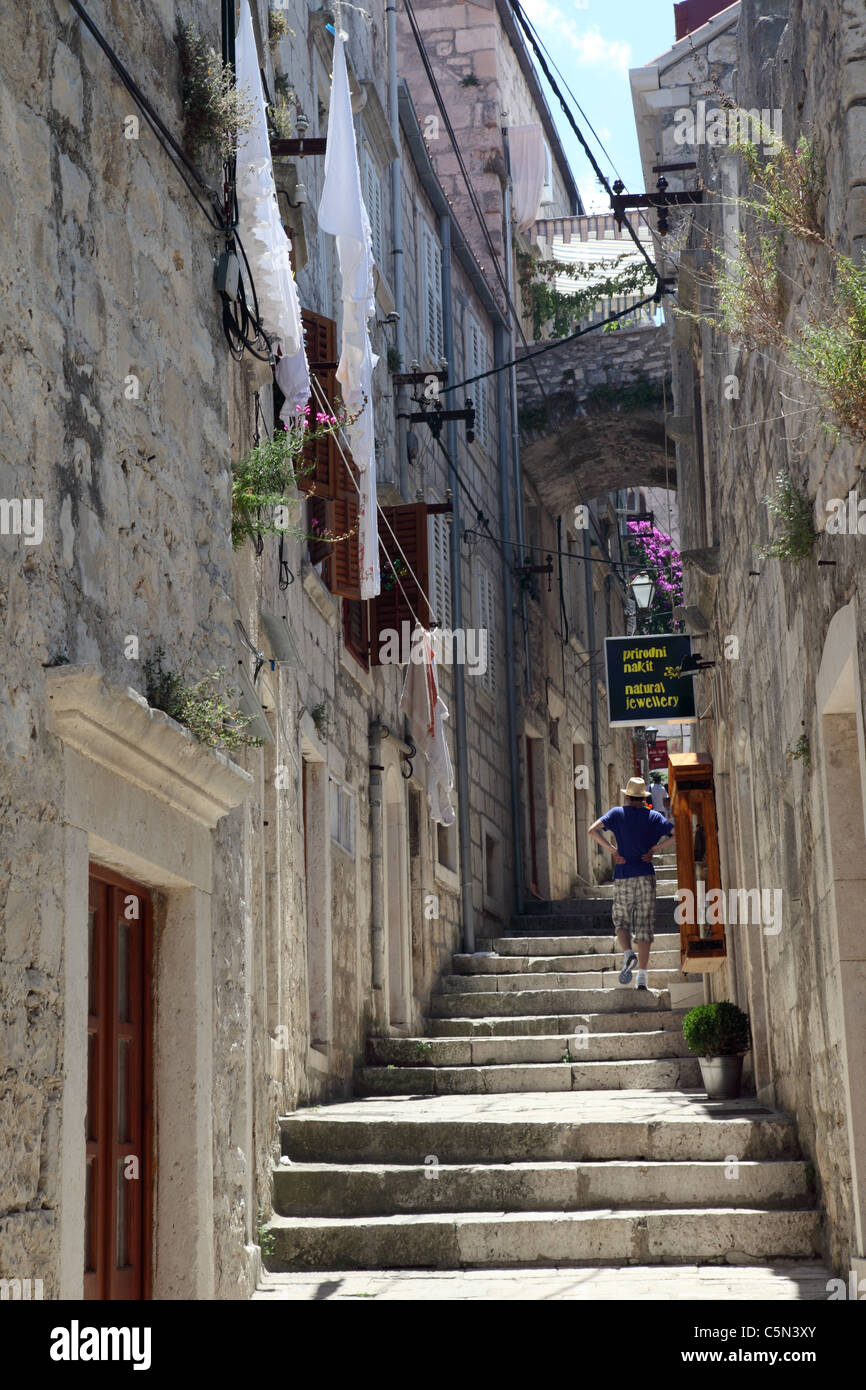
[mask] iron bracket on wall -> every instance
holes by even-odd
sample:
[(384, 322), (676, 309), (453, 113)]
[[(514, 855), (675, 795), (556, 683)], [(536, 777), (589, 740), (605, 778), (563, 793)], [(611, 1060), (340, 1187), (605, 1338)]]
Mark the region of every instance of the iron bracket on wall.
[(411, 424), (428, 424), (434, 439), (439, 440), (444, 422), (461, 421), (465, 423), (466, 443), (472, 443), (475, 438), (474, 430), (475, 412), (471, 398), (467, 398), (465, 408), (445, 410), (437, 400), (430, 410), (414, 412), (401, 415), (400, 418), (408, 419)]
[(654, 207), (658, 209), (658, 230), (660, 235), (666, 235), (669, 230), (668, 207), (703, 203), (703, 194), (702, 190), (668, 193), (667, 181), (662, 174), (657, 181), (657, 192), (631, 195), (625, 194), (625, 184), (618, 178), (612, 186), (611, 202), (614, 218), (620, 230), (625, 219), (626, 210), (630, 208), (645, 208)]

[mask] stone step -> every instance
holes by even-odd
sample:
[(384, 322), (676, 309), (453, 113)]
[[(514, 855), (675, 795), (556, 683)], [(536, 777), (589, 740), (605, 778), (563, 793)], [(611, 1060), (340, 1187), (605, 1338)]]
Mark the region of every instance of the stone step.
[[(516, 1301), (594, 1301), (616, 1304), (627, 1300), (654, 1303), (676, 1301), (766, 1303), (776, 1301), (827, 1301), (831, 1269), (816, 1261), (776, 1261), (768, 1266), (668, 1265), (651, 1267), (613, 1263), (598, 1267), (533, 1268), (429, 1271), (413, 1270), (332, 1272), (327, 1284), (328, 1301), (350, 1301), (361, 1297), (389, 1301), (483, 1301), (489, 1304)], [(265, 1274), (252, 1298), (259, 1301), (319, 1301), (322, 1297), (322, 1279), (315, 1273)]]
[(566, 1013), (612, 1012), (648, 1012), (669, 1011), (672, 1006), (668, 990), (638, 991), (631, 986), (614, 989), (578, 989), (574, 988), (519, 990), (492, 993), (467, 990), (461, 992), (435, 994), (431, 998), (431, 1012), (434, 1017), (469, 1017)]
[(610, 1033), (614, 1028), (617, 1033), (652, 1033), (658, 1030), (672, 1032), (682, 1038), (681, 1025), (686, 1010), (662, 1010), (626, 1013), (564, 1014), (470, 1018), (466, 1017), (432, 1018), (425, 1020), (426, 1029), (431, 1038), (454, 1037), (484, 1038), (489, 1039), (514, 1036), (543, 1038), (551, 1035), (587, 1033), (591, 1036), (598, 1033)]
[[(453, 959), (453, 972), (458, 975), (484, 975), (549, 973), (552, 968), (552, 955), (479, 954), (454, 954)], [(616, 953), (584, 952), (566, 955), (559, 953), (554, 957), (556, 973), (582, 973), (607, 969), (620, 968), (624, 952), (620, 950)], [(680, 949), (657, 949), (654, 942), (651, 959), (654, 969), (670, 969), (679, 972), (680, 960)]]
[(602, 1264), (617, 1260), (645, 1265), (700, 1263), (771, 1264), (780, 1259), (811, 1258), (819, 1253), (819, 1220), (816, 1212), (807, 1210), (769, 1210), (745, 1207), (733, 1208), (680, 1208), (594, 1212), (523, 1212), (408, 1214), (354, 1218), (274, 1216), (268, 1226), (274, 1245), (266, 1264), (271, 1271), (412, 1268), (440, 1269)]
[[(564, 936), (557, 935), (530, 937), (512, 936), (497, 938), (490, 944), (500, 957), (509, 956), (523, 957), (530, 948), (533, 959), (549, 956), (571, 956), (575, 954), (586, 954), (591, 961), (593, 952), (596, 956), (610, 953), (612, 931), (609, 927), (606, 934), (607, 940), (600, 941), (598, 935), (590, 936), (586, 935)], [(680, 932), (656, 931), (653, 946), (653, 956), (659, 951), (679, 951)]]
[[(440, 992), (444, 995), (474, 993), (497, 994), (521, 992), (583, 989), (587, 990), (634, 989), (634, 982), (624, 986), (619, 983), (619, 966), (615, 969), (534, 973), (513, 974), (503, 973), (443, 975), (440, 981)], [(680, 982), (680, 969), (650, 969), (646, 972), (649, 989), (658, 990), (666, 989), (671, 983)]]
[(400, 1066), (364, 1067), (355, 1072), (355, 1093), (362, 1095), (405, 1095), (500, 1094), (524, 1092), (643, 1090), (664, 1091), (700, 1087), (701, 1077), (698, 1058), (689, 1056), (663, 1059), (540, 1063), (414, 1067)]
[[(594, 885), (592, 893), (552, 902), (540, 900), (527, 903), (526, 909), (532, 916), (541, 915), (556, 919), (566, 917), (591, 914), (597, 908), (607, 911), (608, 905), (600, 890), (612, 887), (612, 880), (605, 883)], [(511, 920), (518, 921), (522, 920), (522, 916), (516, 916)]]
[(515, 1211), (568, 1211), (627, 1208), (652, 1209), (669, 1207), (674, 1193), (679, 1207), (722, 1207), (735, 1191), (738, 1206), (784, 1209), (808, 1207), (811, 1199), (803, 1160), (739, 1163), (734, 1180), (730, 1164), (721, 1162), (653, 1162), (613, 1161), (597, 1163), (492, 1163), (484, 1166), (418, 1163), (404, 1165), (299, 1163), (274, 1169), (273, 1197), (275, 1210), (281, 1216), (387, 1216), (401, 1213)]
[(791, 1118), (748, 1097), (730, 1102), (708, 1102), (703, 1094), (567, 1092), (555, 1094), (495, 1095), (480, 1103), (476, 1097), (448, 1096), (411, 1099), (360, 1099), (299, 1111), (280, 1119), (282, 1153), (295, 1161), (346, 1163), (361, 1162), (422, 1164), (430, 1154), (443, 1164), (485, 1164), (493, 1155), (498, 1163), (519, 1162), (619, 1160), (666, 1161), (725, 1161), (732, 1155), (742, 1160), (800, 1158), (797, 1133)]
[[(532, 915), (514, 916), (511, 920), (508, 935), (513, 937), (593, 935), (612, 935), (612, 898), (608, 898), (595, 901), (592, 912), (572, 915)], [(674, 919), (677, 899), (672, 896), (657, 896), (656, 902), (655, 933), (678, 931)]]
[(369, 1066), (426, 1067), (459, 1067), (520, 1064), (525, 1063), (561, 1063), (564, 1057), (571, 1061), (626, 1061), (686, 1057), (690, 1055), (681, 1030), (597, 1033), (586, 1031), (537, 1036), (404, 1038), (372, 1038), (368, 1040), (367, 1061)]

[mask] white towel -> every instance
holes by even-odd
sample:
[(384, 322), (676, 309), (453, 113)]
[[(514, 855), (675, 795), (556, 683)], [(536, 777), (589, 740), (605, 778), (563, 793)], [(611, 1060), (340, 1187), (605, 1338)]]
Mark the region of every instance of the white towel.
[(238, 205), (238, 230), (255, 287), (260, 317), (265, 330), (287, 359), (304, 350), (299, 299), (290, 261), (290, 245), (279, 215), (257, 50), (248, 0), (242, 0), (236, 47), (236, 76), (238, 88), (254, 101), (254, 116), (250, 129), (240, 136), (237, 149), (236, 178)]
[[(410, 659), (399, 706), (407, 716), (418, 748), (424, 753), (428, 764), (427, 791), (431, 819), (448, 827), (455, 822), (455, 813), (451, 798), (454, 782), (451, 761), (444, 733), (444, 722), (450, 715), (440, 695), (433, 648), (429, 632), (423, 632), (423, 661)], [(412, 640), (412, 653), (419, 651), (417, 627)]]
[(375, 436), (372, 393), (372, 373), (379, 358), (373, 354), (367, 324), (375, 312), (372, 247), (369, 219), (363, 201), (343, 37), (339, 29), (334, 40), (333, 69), (323, 187), (318, 213), (319, 228), (336, 236), (342, 283), (342, 330), (340, 362), (336, 373), (348, 413), (361, 413), (347, 431), (352, 457), (359, 473), (359, 550), (362, 600), (374, 597), (380, 592), (379, 550), (376, 493)]

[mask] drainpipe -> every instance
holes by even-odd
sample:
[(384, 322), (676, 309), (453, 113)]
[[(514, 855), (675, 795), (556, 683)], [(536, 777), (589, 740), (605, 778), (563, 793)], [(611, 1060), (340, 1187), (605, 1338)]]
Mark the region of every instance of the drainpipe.
[[(472, 869), (468, 759), (464, 665), (454, 663), (454, 688), (460, 870), (464, 952), (475, 952), (474, 906)], [(457, 434), (455, 421), (448, 421), (446, 427), (447, 449), (452, 464), (449, 468), (449, 485), (452, 495), (452, 521), (450, 531), (450, 546), (453, 628), (458, 631), (463, 630), (463, 608), (460, 553), (461, 533), (459, 481), (453, 465), (457, 457)], [(456, 362), (452, 308), (451, 249), (451, 223), (448, 215), (439, 218), (439, 228), (442, 251), (442, 285), (444, 353), (452, 371)]]
[[(513, 858), (513, 882), (516, 913), (523, 913), (525, 897), (522, 851), (523, 843), (515, 677), (516, 667), (514, 645), (514, 605), (513, 578), (506, 564), (503, 569), (507, 711), (509, 751)], [(506, 556), (511, 557), (511, 527), (509, 439), (505, 422), (508, 417), (505, 372), (501, 370), (496, 373), (496, 390), (498, 430), (498, 457), (500, 492), (500, 527)], [(508, 359), (508, 337), (504, 325), (497, 325), (494, 334), (494, 365), (501, 367)]]
[[(398, 89), (397, 54), (397, 25), (396, 4), (386, 6), (387, 24), (389, 117), (391, 134), (398, 153), (391, 165), (392, 265), (395, 311), (399, 316), (396, 326), (395, 345), (400, 357), (402, 369), (406, 369), (405, 357), (406, 351), (404, 322), (403, 318), (404, 294), (402, 192), (402, 168)], [(397, 399), (397, 444), (399, 471), (399, 486), (402, 499), (406, 501), (409, 495), (409, 467), (406, 443), (407, 425), (400, 416), (405, 412), (403, 402)], [(404, 388), (399, 388), (398, 397), (402, 395)]]
[(591, 542), (588, 528), (583, 531), (585, 564), (585, 583), (587, 614), (587, 637), (590, 655), (589, 663), (591, 715), (591, 729), (593, 764), (595, 819), (602, 815), (599, 733), (598, 694), (597, 688), (594, 590), (592, 580)]
[(369, 835), (371, 894), (371, 923), (370, 927), (373, 1019), (374, 1032), (385, 1028), (384, 991), (385, 963), (383, 821), (383, 805), (382, 724), (377, 718), (371, 724), (369, 730), (369, 774), (370, 826)]
[[(509, 371), (510, 383), (511, 430), (517, 544), (520, 564), (526, 563), (522, 476), (520, 457), (516, 360), (517, 342), (517, 325), (513, 314), (509, 309), (510, 327), (510, 359), (514, 364)], [(502, 133), (507, 177), (504, 198), (504, 211), (506, 246), (506, 283), (510, 302), (514, 302), (513, 281), (512, 191), (508, 134), (507, 127), (502, 127)], [(521, 586), (521, 615), (523, 631), (525, 688), (529, 694), (532, 690), (531, 663), (526, 592)], [(536, 563), (531, 556), (528, 563)]]

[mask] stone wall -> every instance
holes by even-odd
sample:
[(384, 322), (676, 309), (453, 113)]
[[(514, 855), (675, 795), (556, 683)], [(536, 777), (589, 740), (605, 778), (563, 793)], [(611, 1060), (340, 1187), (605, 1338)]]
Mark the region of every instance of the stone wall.
[[(0, 832), (3, 1032), (0, 1044), (5, 1176), (0, 1232), (3, 1271), (44, 1278), (46, 1297), (58, 1296), (60, 1158), (63, 1141), (64, 891), (63, 776), (58, 746), (46, 728), (45, 668), (66, 662), (97, 664), (115, 684), (143, 690), (142, 660), (163, 644), (168, 664), (195, 679), (230, 660), (233, 647), (228, 487), (228, 365), (211, 278), (217, 240), (148, 130), (127, 140), (124, 122), (134, 105), (64, 0), (11, 11), (0, 63), (2, 77), (4, 353), (0, 365), (4, 422), (0, 490), (5, 497), (37, 497), (44, 501), (44, 541), (29, 548), (15, 535), (3, 536), (2, 777)], [(179, 72), (174, 42), (174, 7), (165, 3), (146, 16), (127, 9), (111, 20), (111, 38), (176, 129), (180, 124)], [(234, 955), (236, 983), (244, 977), (239, 878), (243, 823), (234, 812), (220, 830), (214, 924), (214, 954)], [(228, 1065), (214, 1107), (215, 1145), (223, 1149), (245, 1079)], [(241, 1018), (229, 1009), (214, 1040), (214, 1051), (226, 1064), (246, 1036)], [(190, 13), (210, 33), (211, 9), (199, 4)], [(217, 1241), (233, 1238), (219, 1213)], [(130, 655), (129, 636), (138, 637), (138, 659)]]
[[(705, 325), (691, 325), (674, 335), (675, 415), (701, 421), (706, 473), (695, 438), (682, 437), (677, 450), (684, 545), (696, 551), (686, 569), (686, 602), (699, 605), (709, 619), (714, 675), (698, 679), (698, 700), (713, 711), (703, 728), (715, 761), (725, 881), (735, 885), (783, 890), (782, 930), (766, 932), (758, 925), (729, 928), (729, 962), (712, 983), (713, 997), (733, 997), (751, 1011), (755, 1040), (751, 1065), (758, 1091), (796, 1115), (826, 1211), (828, 1258), (841, 1271), (859, 1254), (851, 1169), (852, 1151), (862, 1159), (852, 1034), (858, 1028), (856, 1003), (843, 1009), (845, 979), (861, 966), (839, 962), (842, 903), (837, 880), (846, 873), (828, 799), (846, 761), (832, 753), (820, 701), (832, 619), (840, 619), (863, 579), (863, 559), (856, 538), (821, 534), (828, 500), (860, 485), (863, 445), (828, 433), (819, 423), (827, 410), (776, 348), (739, 351)], [(866, 90), (861, 72), (866, 46), (862, 17), (837, 0), (821, 8), (777, 1), (741, 5), (733, 91), (741, 107), (781, 107), (785, 141), (795, 142), (801, 132), (816, 131), (826, 154), (826, 236), (841, 251), (862, 257), (859, 191), (865, 177), (858, 121)], [(679, 293), (706, 313), (713, 308), (708, 288), (693, 288), (705, 245), (728, 245), (751, 220), (729, 200), (747, 189), (734, 156), (705, 149), (700, 155), (702, 180), (727, 203), (712, 198), (684, 239)], [(784, 469), (812, 501), (818, 537), (812, 554), (799, 564), (759, 558), (758, 548), (779, 531), (764, 502)], [(826, 251), (801, 249), (791, 237), (782, 256), (787, 326), (814, 315), (828, 291)], [(851, 630), (851, 721), (864, 674), (862, 613)], [(738, 640), (738, 659), (725, 659), (721, 642), (729, 635)], [(862, 809), (852, 798), (849, 811), (857, 836)], [(811, 756), (793, 756), (804, 738)]]

